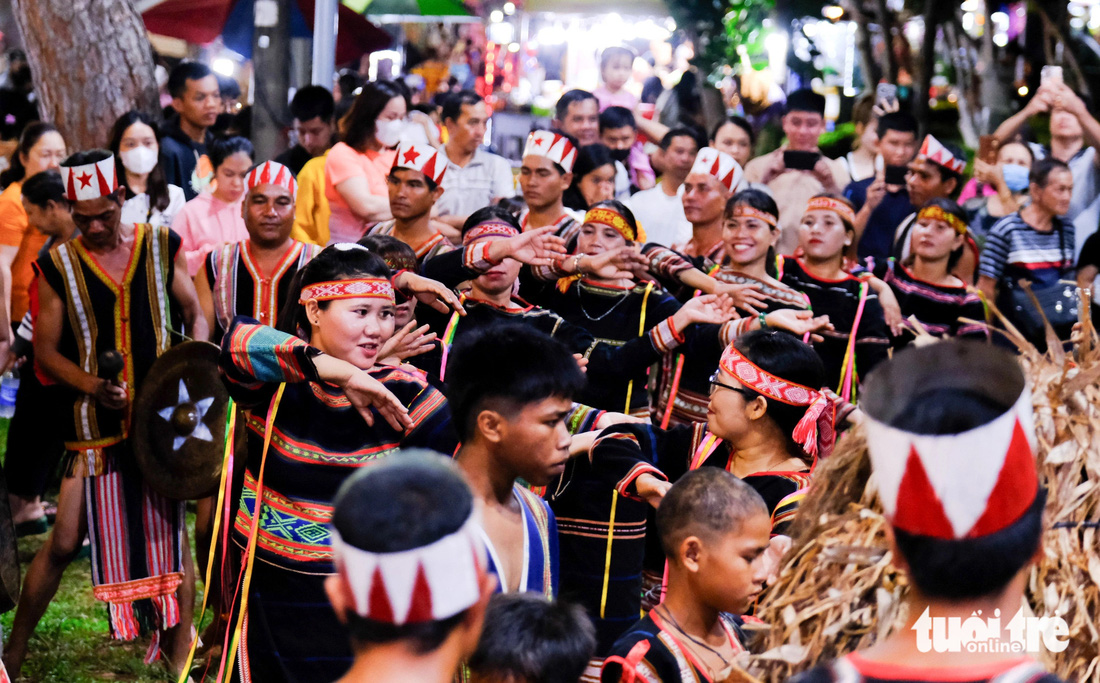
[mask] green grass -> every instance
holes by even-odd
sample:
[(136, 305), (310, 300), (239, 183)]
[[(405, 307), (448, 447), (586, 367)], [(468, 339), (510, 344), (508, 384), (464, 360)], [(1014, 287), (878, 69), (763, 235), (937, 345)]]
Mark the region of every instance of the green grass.
[[(109, 634), (108, 615), (105, 603), (95, 600), (92, 594), (90, 559), (82, 558), (75, 561), (65, 572), (58, 592), (48, 608), (29, 644), (28, 656), (21, 672), (22, 680), (31, 683), (92, 683), (98, 681), (130, 681), (138, 683), (161, 683), (174, 680), (159, 663), (147, 667), (142, 661), (149, 643), (148, 638), (127, 642), (112, 640)], [(48, 537), (44, 534), (19, 540), (19, 557), (24, 573), (35, 553)], [(0, 616), (5, 639), (10, 632), (14, 610)], [(8, 419), (0, 419), (0, 453), (7, 442)], [(193, 534), (193, 514), (188, 514), (188, 526)]]

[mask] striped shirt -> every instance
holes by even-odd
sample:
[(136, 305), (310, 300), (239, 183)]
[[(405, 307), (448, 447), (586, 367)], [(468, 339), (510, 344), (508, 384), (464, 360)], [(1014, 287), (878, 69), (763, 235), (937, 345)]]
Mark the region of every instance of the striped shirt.
[(1049, 232), (1039, 232), (1026, 223), (1017, 212), (1005, 216), (992, 227), (987, 237), (980, 260), (979, 274), (996, 280), (999, 284), (1014, 283), (1020, 279), (1025, 279), (1041, 287), (1051, 286), (1073, 268), (1074, 248), (1074, 226), (1058, 217), (1053, 218), (1053, 229)]

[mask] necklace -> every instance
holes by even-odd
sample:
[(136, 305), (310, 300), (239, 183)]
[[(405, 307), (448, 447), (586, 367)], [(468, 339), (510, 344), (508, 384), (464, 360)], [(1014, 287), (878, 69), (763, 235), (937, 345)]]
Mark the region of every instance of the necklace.
[[(677, 631), (692, 642), (714, 654), (723, 664), (722, 670), (730, 668), (730, 661), (725, 657), (716, 649), (710, 646), (703, 641), (686, 632), (679, 624), (665, 604), (661, 604), (657, 609), (663, 609), (664, 613), (669, 621)], [(713, 678), (714, 671), (710, 670), (711, 674)]]
[(583, 283), (577, 283), (577, 295), (578, 301), (582, 314), (591, 321), (596, 322), (605, 318), (621, 304), (629, 298), (630, 291), (624, 292), (610, 308), (602, 314), (594, 317), (585, 309), (581, 293), (583, 287)]

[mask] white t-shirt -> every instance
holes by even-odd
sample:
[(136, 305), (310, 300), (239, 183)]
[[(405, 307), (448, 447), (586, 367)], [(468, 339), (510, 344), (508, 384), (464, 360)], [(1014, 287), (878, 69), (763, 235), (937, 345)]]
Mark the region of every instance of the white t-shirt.
[(647, 242), (657, 243), (668, 247), (690, 240), (692, 236), (692, 227), (685, 217), (682, 200), (683, 186), (678, 187), (676, 195), (670, 196), (666, 194), (660, 182), (657, 186), (634, 194), (625, 202), (634, 214), (646, 233)]
[(149, 207), (149, 197), (147, 193), (138, 194), (126, 201), (122, 207), (121, 220), (123, 224), (131, 224), (148, 223), (154, 226), (171, 226), (173, 219), (186, 202), (184, 192), (179, 186), (168, 184), (169, 205), (162, 211), (154, 209), (150, 216)]

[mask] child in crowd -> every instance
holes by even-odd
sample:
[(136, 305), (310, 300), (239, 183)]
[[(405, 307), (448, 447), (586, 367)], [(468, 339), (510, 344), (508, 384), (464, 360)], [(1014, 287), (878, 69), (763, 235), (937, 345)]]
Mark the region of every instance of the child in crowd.
[(496, 594), (490, 601), (484, 629), (477, 649), (468, 661), (468, 683), (577, 683), (595, 648), (595, 631), (584, 610), (578, 605), (549, 601), (532, 593)]
[(631, 79), (635, 54), (630, 48), (623, 46), (612, 46), (603, 50), (600, 57), (600, 69), (601, 85), (592, 91), (599, 102), (600, 112), (612, 106), (620, 106), (632, 111), (638, 106), (638, 100), (634, 94), (624, 88)]
[(725, 470), (706, 467), (686, 473), (667, 491), (656, 513), (656, 526), (667, 561), (667, 592), (664, 600), (617, 641), (602, 670), (601, 680), (605, 683), (633, 682), (662, 683), (726, 680), (738, 654), (744, 651), (732, 615), (744, 613), (763, 588), (766, 577), (764, 554), (770, 543), (771, 522), (764, 500), (753, 488)]

